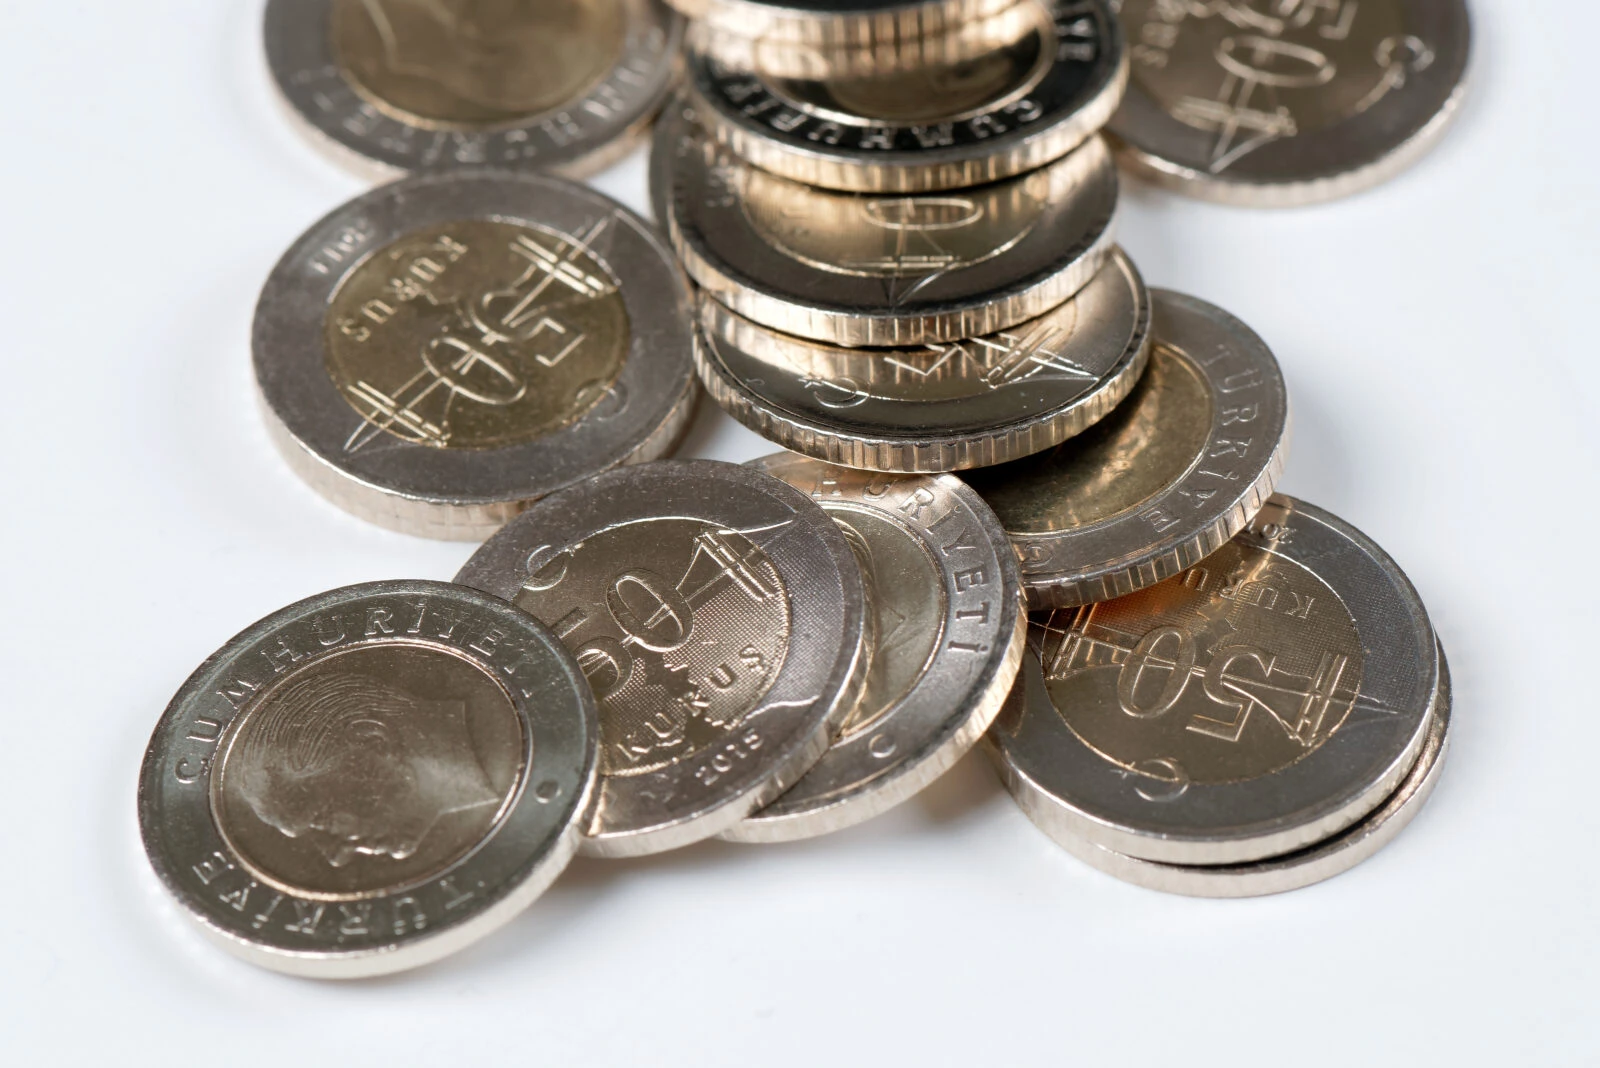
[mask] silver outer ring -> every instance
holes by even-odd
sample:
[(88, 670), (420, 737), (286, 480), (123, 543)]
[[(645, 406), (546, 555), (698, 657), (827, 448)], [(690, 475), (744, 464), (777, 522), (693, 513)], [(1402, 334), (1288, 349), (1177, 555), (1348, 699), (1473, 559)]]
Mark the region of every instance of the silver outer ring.
[[(1392, 115), (1363, 116), (1327, 131), (1295, 139), (1302, 152), (1306, 137), (1328, 140), (1302, 167), (1279, 165), (1278, 173), (1253, 177), (1232, 169), (1227, 177), (1173, 160), (1161, 148), (1161, 139), (1193, 135), (1140, 89), (1135, 76), (1106, 132), (1124, 169), (1157, 186), (1210, 202), (1242, 207), (1283, 208), (1316, 205), (1356, 194), (1381, 184), (1410, 168), (1436, 146), (1461, 112), (1473, 78), (1475, 60), (1466, 0), (1398, 0), (1410, 13), (1430, 22), (1441, 20), (1452, 33), (1445, 50), (1452, 60), (1412, 76), (1430, 101), (1417, 122), (1397, 123)], [(1364, 142), (1382, 145), (1378, 150), (1350, 153), (1346, 146)]]
[(1341, 874), (1377, 853), (1400, 833), (1422, 809), (1438, 783), (1449, 748), (1452, 707), (1449, 670), (1440, 647), (1441, 685), (1426, 739), (1417, 762), (1393, 795), (1363, 820), (1328, 839), (1291, 854), (1245, 864), (1209, 866), (1170, 865), (1129, 857), (1082, 840), (1059, 840), (1065, 850), (1091, 866), (1124, 881), (1158, 891), (1208, 898), (1234, 898), (1264, 896), (1302, 888)]
[(757, 0), (670, 0), (671, 4), (688, 17), (703, 20), (718, 30), (753, 38), (768, 38), (785, 42), (826, 47), (874, 47), (954, 30), (966, 21), (998, 14), (1017, 0), (834, 0), (802, 0), (788, 5)]
[(1276, 496), (1273, 516), (1240, 535), (1312, 570), (1333, 589), (1354, 619), (1364, 655), (1359, 697), (1344, 726), (1306, 756), (1278, 772), (1243, 782), (1189, 785), (1180, 795), (1155, 803), (1138, 797), (1136, 782), (1082, 742), (1063, 721), (1049, 696), (1037, 655), (1025, 658), (1020, 681), (990, 737), (1001, 774), (1019, 805), (1055, 839), (1082, 838), (1117, 853), (1178, 865), (1236, 864), (1287, 854), (1320, 842), (1361, 820), (1390, 796), (1417, 762), (1439, 691), (1438, 644), (1423, 604), (1404, 573), (1378, 545), (1337, 517), (1292, 498)]
[(951, 475), (888, 477), (841, 469), (786, 452), (751, 461), (748, 465), (810, 492), (826, 511), (877, 509), (905, 528), (939, 564), (947, 609), (938, 647), (919, 679), (872, 728), (835, 741), (819, 761), (782, 796), (720, 835), (726, 840), (750, 843), (792, 841), (830, 833), (870, 819), (907, 800), (944, 773), (979, 740), (1004, 704), (1023, 658), (1027, 625), (1014, 553), (992, 512), (963, 482)]
[[(790, 106), (761, 73), (727, 65), (699, 51), (687, 53), (685, 89), (718, 141), (746, 162), (803, 183), (843, 191), (916, 193), (969, 187), (1022, 174), (1062, 157), (1105, 126), (1119, 105), (1128, 80), (1128, 62), (1119, 24), (1104, 0), (1036, 0), (1046, 42), (1090, 22), (1095, 28), (1092, 59), (1084, 60), (1063, 52), (1033, 89), (1016, 100), (1007, 99), (978, 114), (938, 127), (907, 124), (847, 125), (828, 121)], [(934, 138), (953, 141), (947, 148), (931, 145)], [(886, 138), (895, 147), (877, 148)]]
[[(144, 757), (137, 794), (142, 842), (157, 875), (188, 916), (219, 944), (252, 963), (289, 974), (323, 978), (358, 978), (416, 967), (455, 952), (505, 924), (543, 892), (576, 851), (596, 796), (598, 722), (594, 699), (580, 668), (553, 635), (531, 618), (481, 593), (449, 583), (405, 580), (360, 584), (323, 593), (281, 609), (232, 638), (185, 681), (161, 717)], [(523, 726), (526, 769), (508, 810), (476, 850), (421, 884), (363, 900), (356, 906), (295, 897), (258, 884), (213, 821), (209, 796), (213, 759), (230, 737), (228, 726), (252, 706), (248, 695), (283, 670), (284, 648), (313, 664), (315, 655), (383, 641), (360, 631), (374, 608), (397, 620), (416, 619), (419, 643), (461, 654), (501, 679)], [(330, 626), (313, 635), (312, 627), (331, 620), (347, 639), (324, 645)], [(428, 609), (445, 604), (451, 626), (433, 628)]]
[[(1119, 247), (1114, 249), (1108, 262), (1084, 290), (1101, 283), (1127, 285), (1133, 293), (1134, 316), (1119, 358), (1093, 389), (1046, 413), (975, 431), (970, 426), (951, 429), (926, 428), (917, 434), (894, 435), (886, 428), (877, 432), (847, 422), (829, 423), (786, 407), (764, 392), (767, 380), (738, 376), (729, 365), (730, 354), (752, 353), (783, 339), (732, 312), (702, 292), (695, 353), (697, 370), (704, 388), (723, 409), (748, 428), (783, 447), (826, 462), (854, 468), (890, 472), (945, 472), (990, 466), (1037, 453), (1082, 432), (1114, 409), (1136, 385), (1149, 360), (1150, 297), (1134, 264)], [(1069, 301), (1034, 321), (1020, 325), (1016, 332), (1026, 335), (1086, 292), (1082, 290)], [(893, 350), (878, 350), (865, 358), (887, 359)], [(795, 339), (801, 345), (818, 344)]]
[[(699, 393), (693, 367), (693, 328), (686, 282), (656, 229), (610, 198), (565, 180), (530, 172), (462, 170), (419, 174), (363, 194), (322, 218), (294, 243), (274, 268), (257, 303), (252, 335), (255, 376), (271, 435), (291, 467), (328, 500), (363, 519), (401, 532), (448, 539), (481, 540), (533, 500), (611, 467), (654, 459), (671, 450), (687, 428)], [(483, 218), (554, 228), (569, 235), (585, 234), (603, 221), (605, 227), (587, 249), (615, 275), (630, 321), (630, 348), (619, 377), (607, 396), (575, 423), (534, 441), (498, 449), (449, 451), (397, 440), (386, 448), (350, 454), (343, 445), (360, 420), (325, 370), (324, 319), (330, 303), (352, 271), (390, 243), (429, 225)]]
[[(1041, 534), (1014, 532), (1030, 609), (1071, 607), (1116, 598), (1157, 583), (1199, 562), (1244, 528), (1270, 497), (1283, 468), (1291, 427), (1289, 400), (1279, 365), (1263, 341), (1244, 323), (1216, 306), (1170, 290), (1152, 289), (1152, 360), (1174, 355), (1190, 363), (1211, 390), (1213, 423), (1201, 455), (1175, 483), (1135, 508), (1094, 525)], [(1251, 410), (1250, 456), (1227, 455), (1234, 489), (1226, 488), (1204, 460), (1235, 437), (1237, 412)], [(1202, 502), (1198, 507), (1187, 503), (1193, 494)], [(1199, 363), (1198, 354), (1210, 354), (1209, 363)]]
[(696, 776), (720, 751), (707, 752), (643, 775), (601, 777), (600, 801), (581, 851), (598, 856), (636, 856), (678, 848), (721, 833), (784, 792), (821, 757), (865, 685), (865, 593), (858, 562), (843, 534), (812, 500), (778, 479), (736, 464), (699, 460), (669, 461), (608, 472), (538, 503), (491, 538), (462, 568), (455, 580), (511, 602), (523, 588), (533, 558), (542, 566), (555, 554), (600, 530), (633, 521), (665, 516), (701, 519), (747, 533), (770, 557), (788, 592), (794, 637), (789, 654), (769, 690), (740, 726), (762, 729), (761, 759), (743, 761), (717, 779), (716, 791), (700, 787)]
[(340, 72), (328, 34), (334, 0), (268, 0), (264, 17), (265, 56), (270, 74), (289, 115), (316, 145), (346, 167), (374, 181), (387, 181), (414, 170), (479, 166), (531, 167), (575, 179), (590, 177), (621, 159), (639, 143), (680, 76), (684, 19), (659, 0), (625, 0), (630, 9), (621, 61), (602, 79), (566, 106), (511, 125), (483, 130), (427, 128), (400, 120), (366, 99)]
[[(1002, 256), (928, 277), (905, 294), (890, 295), (885, 279), (883, 297), (862, 293), (874, 281), (826, 271), (777, 254), (740, 207), (749, 175), (762, 173), (712, 145), (681, 111), (663, 113), (655, 144), (676, 147), (672, 167), (669, 233), (690, 277), (722, 303), (749, 320), (782, 332), (841, 345), (881, 347), (954, 341), (991, 334), (1045, 313), (1083, 288), (1105, 262), (1113, 246), (1118, 177), (1104, 141), (1096, 136), (1050, 166), (1009, 181), (1040, 183), (1048, 187), (1039, 197), (1047, 206), (1038, 222)], [(796, 196), (847, 197), (791, 183)], [(1004, 265), (1004, 276), (994, 277), (996, 265)]]

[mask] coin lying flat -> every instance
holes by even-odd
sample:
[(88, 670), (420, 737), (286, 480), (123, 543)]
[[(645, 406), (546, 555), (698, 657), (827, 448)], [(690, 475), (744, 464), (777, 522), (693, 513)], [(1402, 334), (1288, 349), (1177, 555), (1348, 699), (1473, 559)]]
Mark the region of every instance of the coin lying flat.
[(294, 974), (338, 979), (386, 973), (436, 960), (504, 924), (548, 886), (576, 849), (595, 797), (598, 728), (595, 704), (578, 666), (545, 628), (499, 600), (447, 583), (399, 580), (333, 590), (282, 609), (234, 637), (183, 684), (154, 731), (141, 771), (138, 808), (144, 845), (159, 878), (191, 917), (224, 946), (255, 963)]
[(887, 47), (899, 41), (947, 32), (970, 20), (988, 17), (1012, 5), (1016, 0), (669, 0), (678, 10), (719, 30), (749, 38), (830, 47)]
[(1376, 0), (1258, 5), (1248, 3), (1186, 4), (1154, 0), (1122, 0), (1121, 17), (1130, 46), (1132, 73), (1127, 95), (1111, 125), (1127, 165), (1156, 182), (1205, 199), (1245, 205), (1284, 206), (1325, 201), (1373, 186), (1407, 167), (1433, 146), (1459, 111), (1467, 83), (1471, 32), (1465, 0)]
[(954, 764), (984, 733), (1008, 695), (1022, 657), (1026, 626), (1014, 553), (988, 507), (954, 476), (885, 476), (836, 467), (785, 452), (750, 463), (809, 494), (845, 532), (861, 562), (874, 638), (861, 697), (825, 755), (783, 795), (721, 835), (742, 842), (788, 841), (828, 833), (866, 820), (912, 796)]
[(612, 471), (544, 500), (509, 524), (466, 563), (456, 580), (509, 600), (548, 624), (572, 649), (600, 700), (602, 797), (584, 851), (612, 857), (673, 849), (722, 832), (785, 791), (822, 755), (865, 683), (865, 597), (859, 565), (844, 534), (813, 501), (777, 478), (743, 467), (712, 461), (666, 462)]
[(1029, 33), (981, 55), (880, 73), (825, 74), (819, 77), (781, 77), (722, 61), (703, 51), (689, 52), (687, 89), (717, 139), (743, 160), (797, 181), (836, 190), (911, 193), (964, 188), (1024, 173), (1061, 157), (1101, 129), (1116, 109), (1127, 81), (1127, 63), (1116, 20), (1105, 0), (1025, 0), (1022, 9), (1037, 16)]
[(787, 333), (842, 345), (889, 346), (949, 341), (995, 333), (1046, 312), (1085, 286), (1109, 254), (1117, 192), (1116, 172), (1104, 143), (1096, 137), (1059, 161), (1030, 174), (969, 190), (907, 196), (875, 196), (818, 190), (751, 166), (709, 143), (680, 112), (664, 114), (656, 145), (676, 146), (668, 229), (691, 277), (724, 304), (750, 320)]
[(687, 425), (697, 393), (692, 362), (693, 330), (686, 286), (670, 252), (650, 225), (601, 194), (554, 178), (525, 172), (457, 171), (414, 176), (354, 199), (313, 225), (275, 266), (257, 305), (253, 333), (255, 371), (275, 440), (296, 471), (329, 499), (363, 518), (405, 532), (470, 540), (485, 537), (533, 499), (618, 464), (655, 458), (670, 449)]
[(489, 165), (534, 167), (578, 178), (591, 174), (621, 158), (641, 137), (675, 80), (683, 20), (654, 0), (506, 0), (493, 4), (409, 0), (269, 0), (264, 18), (268, 66), (291, 110), (318, 139), (354, 164), (385, 177), (420, 168)]
[(1139, 383), (1119, 406), (1085, 432), (1048, 451), (1007, 464), (968, 472), (968, 481), (996, 511), (1020, 553), (1030, 607), (1064, 607), (1111, 599), (1154, 584), (1191, 566), (1228, 541), (1265, 502), (1281, 472), (1289, 428), (1288, 399), (1278, 365), (1264, 343), (1241, 322), (1211, 304), (1166, 290), (1154, 290), (1150, 364)]
[(739, 421), (778, 444), (813, 457), (856, 468), (906, 472), (950, 471), (995, 464), (1042, 451), (1078, 433), (1109, 413), (1134, 386), (1147, 366), (1151, 301), (1132, 262), (1119, 249), (1083, 291), (1040, 318), (986, 337), (914, 348), (848, 349), (781, 334), (756, 325), (702, 294), (697, 365), (706, 390)]
[(1092, 606), (1033, 614), (1028, 641), (1038, 660), (1022, 669), (1035, 693), (1019, 715), (1002, 715), (991, 735), (1005, 779), (1027, 814), (1054, 837), (1076, 837), (1125, 855), (1172, 864), (1234, 864), (1282, 855), (1322, 841), (1367, 816), (1398, 788), (1423, 749), (1439, 684), (1439, 656), (1427, 614), (1405, 575), (1380, 548), (1341, 520), (1292, 498), (1275, 496), (1246, 530), (1195, 567), (1139, 593)]
[(1348, 870), (1379, 851), (1400, 833), (1427, 801), (1437, 783), (1448, 750), (1451, 703), (1449, 671), (1440, 650), (1440, 689), (1420, 758), (1394, 794), (1361, 821), (1326, 840), (1287, 855), (1243, 864), (1206, 866), (1169, 865), (1125, 856), (1081, 840), (1061, 839), (1063, 847), (1092, 866), (1128, 882), (1166, 892), (1205, 897), (1245, 897), (1281, 893), (1320, 882)]

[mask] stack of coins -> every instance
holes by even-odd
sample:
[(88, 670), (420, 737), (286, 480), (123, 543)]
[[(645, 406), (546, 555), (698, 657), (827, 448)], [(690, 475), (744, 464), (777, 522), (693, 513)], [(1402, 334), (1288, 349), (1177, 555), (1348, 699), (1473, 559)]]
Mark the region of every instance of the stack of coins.
[[(416, 534), (484, 541), (451, 583), (400, 579), (332, 590), (277, 611), (230, 640), (183, 684), (154, 731), (139, 784), (140, 828), (157, 874), (203, 929), (257, 964), (312, 976), (364, 976), (425, 963), (483, 936), (534, 899), (573, 855), (642, 856), (710, 838), (772, 843), (824, 834), (868, 819), (916, 794), (982, 739), (1026, 815), (1077, 857), (1134, 883), (1193, 895), (1271, 894), (1329, 877), (1376, 851), (1418, 810), (1438, 777), (1451, 721), (1448, 668), (1421, 601), (1392, 559), (1344, 521), (1274, 491), (1288, 445), (1289, 401), (1276, 359), (1257, 335), (1218, 307), (1146, 284), (1111, 236), (1118, 186), (1104, 125), (1143, 169), (1166, 157), (1139, 129), (1154, 100), (1195, 130), (1230, 122), (1222, 165), (1166, 167), (1201, 195), (1288, 203), (1374, 179), (1433, 137), (1455, 109), (1464, 61), (1434, 76), (1433, 24), (1402, 2), (1372, 25), (1349, 4), (1127, 4), (1136, 64), (1166, 72), (1128, 90), (1129, 50), (1108, 0), (695, 0), (692, 28), (654, 0), (476, 5), (373, 0), (270, 0), (265, 29), (270, 68), (303, 125), (368, 168), (418, 172), (358, 197), (310, 227), (271, 272), (256, 310), (252, 355), (269, 428), (291, 466), (327, 498), (367, 520)], [(650, 174), (661, 231), (572, 180), (625, 150), (669, 94), (685, 37), (682, 89), (656, 125)], [(726, 411), (787, 450), (747, 463), (667, 459), (693, 414), (699, 380)], [(1330, 107), (1364, 116), (1417, 98), (1434, 108), (1342, 163), (1312, 135)], [(1218, 109), (1188, 97), (1201, 45), (1236, 79)], [(1364, 49), (1379, 60), (1383, 91), (1340, 83), (1333, 69)], [(1306, 172), (1279, 167), (1304, 134), (1318, 161)]]

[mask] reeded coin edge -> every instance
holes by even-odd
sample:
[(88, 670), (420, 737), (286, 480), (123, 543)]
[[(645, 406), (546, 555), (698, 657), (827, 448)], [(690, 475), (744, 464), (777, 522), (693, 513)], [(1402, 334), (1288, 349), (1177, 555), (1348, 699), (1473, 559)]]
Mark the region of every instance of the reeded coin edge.
[(703, 20), (716, 29), (746, 37), (765, 37), (789, 43), (826, 47), (874, 48), (905, 40), (955, 31), (965, 22), (998, 14), (1017, 0), (884, 0), (882, 11), (850, 14), (825, 13), (756, 0), (667, 0), (687, 17)]

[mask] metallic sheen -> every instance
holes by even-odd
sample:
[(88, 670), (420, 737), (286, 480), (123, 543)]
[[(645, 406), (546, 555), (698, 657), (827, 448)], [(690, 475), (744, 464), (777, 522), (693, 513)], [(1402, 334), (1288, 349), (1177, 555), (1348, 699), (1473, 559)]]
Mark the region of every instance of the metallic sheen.
[(672, 4), (689, 17), (701, 20), (718, 30), (754, 39), (835, 48), (845, 47), (864, 48), (892, 47), (896, 42), (949, 32), (966, 22), (993, 15), (1013, 4), (1016, 0), (779, 0), (671, 0)]

